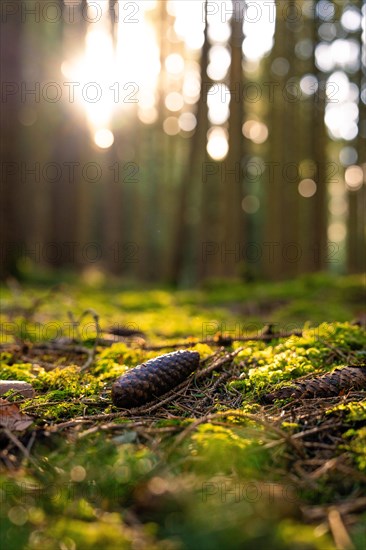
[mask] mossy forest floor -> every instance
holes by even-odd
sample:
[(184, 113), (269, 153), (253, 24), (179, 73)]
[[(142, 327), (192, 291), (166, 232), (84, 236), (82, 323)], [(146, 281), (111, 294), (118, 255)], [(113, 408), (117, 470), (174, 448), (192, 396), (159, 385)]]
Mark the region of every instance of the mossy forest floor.
[[(279, 549), (297, 550), (366, 548), (366, 388), (351, 384), (336, 391), (326, 376), (317, 387), (318, 377), (352, 365), (366, 365), (365, 290), (363, 278), (317, 275), (277, 284), (212, 284), (195, 291), (122, 287), (93, 276), (80, 281), (56, 286), (10, 282), (2, 290), (0, 379), (29, 381), (36, 393), (28, 399), (11, 391), (1, 397), (0, 456), (1, 539), (4, 549), (80, 550), (149, 549)], [(110, 391), (113, 381), (138, 363), (176, 349), (190, 349), (200, 352), (200, 368), (181, 385), (159, 399), (132, 411), (118, 410), (112, 404)], [(312, 383), (313, 392), (277, 400), (278, 389), (300, 381), (303, 389)]]

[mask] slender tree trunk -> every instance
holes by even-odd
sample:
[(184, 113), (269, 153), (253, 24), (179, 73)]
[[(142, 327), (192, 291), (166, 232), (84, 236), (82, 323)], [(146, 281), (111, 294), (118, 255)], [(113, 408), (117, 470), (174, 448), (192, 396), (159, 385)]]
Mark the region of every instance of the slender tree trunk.
[(207, 74), (209, 45), (207, 33), (207, 8), (206, 11), (205, 34), (200, 63), (201, 71), (201, 90), (196, 112), (197, 124), (195, 132), (190, 141), (190, 146), (188, 160), (183, 174), (174, 231), (175, 241), (173, 257), (169, 280), (176, 284), (182, 280), (186, 284), (192, 284), (197, 281), (198, 267), (197, 263), (200, 246), (196, 239), (199, 233), (198, 224), (192, 224), (190, 217), (190, 208), (202, 208), (199, 203), (202, 180), (202, 164), (206, 158), (206, 136), (208, 128), (207, 92), (211, 82)]
[[(282, 182), (281, 227), (281, 233), (280, 244), (275, 253), (279, 258), (281, 265), (281, 278), (291, 278), (297, 275), (299, 271), (299, 260), (301, 253), (299, 219), (299, 194), (298, 190), (299, 178), (299, 165), (302, 158), (304, 147), (304, 135), (307, 129), (299, 130), (302, 122), (300, 118), (301, 105), (297, 93), (297, 86), (292, 93), (292, 87), (297, 75), (298, 70), (293, 61), (294, 51), (298, 38), (298, 21), (296, 15), (301, 12), (301, 0), (289, 0), (286, 12), (286, 53), (285, 57), (289, 62), (289, 71), (286, 77), (287, 81), (282, 96), (284, 103), (283, 138), (284, 155), (284, 163), (280, 170)], [(280, 16), (283, 17), (283, 9)]]
[(224, 218), (222, 253), (223, 275), (232, 277), (238, 274), (239, 266), (242, 262), (241, 255), (237, 252), (242, 249), (244, 238), (244, 215), (242, 207), (243, 193), (242, 171), (241, 167), (243, 152), (243, 137), (242, 128), (244, 115), (243, 88), (243, 68), (242, 64), (243, 58), (242, 50), (243, 40), (243, 20), (244, 2), (236, 2), (232, 5), (235, 7), (231, 23), (231, 38), (230, 42), (231, 52), (231, 61), (229, 77), (229, 82), (231, 93), (229, 125), (229, 148), (228, 155), (224, 163), (225, 174), (223, 186)]
[[(8, 16), (7, 21), (1, 22), (0, 49), (1, 77), (4, 94), (6, 89), (8, 93), (2, 97), (1, 115), (1, 138), (0, 142), (1, 176), (0, 238), (1, 256), (0, 278), (5, 278), (10, 275), (18, 275), (18, 261), (24, 241), (19, 214), (22, 186), (19, 175), (20, 169), (20, 163), (19, 136), (21, 127), (17, 116), (20, 100), (19, 94), (13, 92), (20, 86), (21, 72), (22, 25), (21, 21), (20, 10), (14, 15)], [(17, 12), (17, 2), (13, 1), (14, 12)]]
[[(285, 112), (285, 103), (280, 91), (284, 89), (287, 79), (285, 75), (280, 75), (272, 71), (270, 75), (274, 96), (269, 98), (269, 131), (270, 147), (266, 183), (267, 187), (265, 195), (266, 199), (266, 207), (262, 261), (262, 271), (266, 278), (274, 280), (279, 279), (284, 276), (281, 255), (283, 216), (288, 214), (283, 210), (283, 202), (285, 190), (282, 178), (282, 173), (286, 162), (285, 125), (289, 124)], [(283, 1), (277, 4), (275, 40), (273, 49), (267, 63), (268, 69), (271, 70), (272, 64), (277, 58), (285, 58), (287, 54), (286, 43), (286, 37), (288, 32), (283, 16)]]
[[(365, 220), (366, 204), (366, 105), (359, 95), (359, 100), (358, 104), (359, 108), (359, 130), (356, 142), (354, 144), (358, 154), (358, 159), (357, 163), (363, 170), (364, 177), (362, 186), (358, 189), (348, 191), (348, 211), (347, 244), (347, 268), (350, 273), (361, 273), (366, 271), (366, 238), (365, 234), (366, 230)], [(354, 78), (361, 94), (362, 87), (366, 85), (366, 67), (364, 62), (366, 53), (365, 41), (362, 42), (361, 31), (358, 36), (361, 46), (360, 67)], [(355, 3), (360, 10), (366, 3), (361, 0), (357, 0)]]

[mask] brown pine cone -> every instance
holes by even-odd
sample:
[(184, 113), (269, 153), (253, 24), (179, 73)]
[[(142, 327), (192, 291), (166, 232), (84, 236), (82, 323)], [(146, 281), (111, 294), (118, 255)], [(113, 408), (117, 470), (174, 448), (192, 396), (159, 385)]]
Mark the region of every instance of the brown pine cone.
[(264, 403), (271, 403), (276, 399), (285, 399), (289, 398), (302, 399), (319, 397), (320, 398), (337, 396), (341, 393), (353, 389), (366, 389), (366, 366), (346, 366), (348, 367), (339, 368), (330, 373), (310, 379), (304, 380), (291, 386), (281, 388), (275, 392), (264, 395), (262, 399)]
[(184, 350), (166, 354), (150, 360), (132, 369), (114, 382), (112, 389), (112, 398), (114, 405), (120, 408), (129, 408), (138, 407), (160, 396), (169, 391), (182, 382), (199, 366), (200, 357), (198, 352)]

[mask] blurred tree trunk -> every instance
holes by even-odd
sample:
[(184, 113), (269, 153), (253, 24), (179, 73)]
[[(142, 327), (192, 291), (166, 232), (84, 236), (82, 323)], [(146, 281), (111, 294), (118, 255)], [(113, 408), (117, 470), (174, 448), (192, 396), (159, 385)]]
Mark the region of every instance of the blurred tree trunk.
[(284, 211), (283, 206), (285, 189), (282, 176), (286, 161), (285, 126), (291, 123), (286, 117), (285, 102), (282, 93), (287, 81), (285, 70), (282, 75), (273, 70), (273, 63), (280, 58), (286, 58), (288, 53), (286, 43), (288, 33), (283, 15), (283, 2), (278, 2), (276, 16), (276, 25), (273, 49), (267, 63), (270, 84), (269, 101), (270, 105), (269, 130), (270, 147), (267, 171), (267, 181), (268, 188), (265, 195), (266, 203), (266, 209), (262, 260), (263, 264), (263, 274), (269, 279), (276, 280), (284, 276), (281, 253), (283, 216), (287, 216), (288, 212)]
[[(356, 147), (358, 155), (358, 160), (357, 164), (363, 169), (364, 178), (362, 187), (358, 189), (348, 191), (348, 216), (347, 239), (347, 268), (350, 273), (361, 273), (366, 271), (366, 237), (365, 233), (366, 229), (365, 223), (366, 201), (366, 104), (361, 98), (361, 91), (366, 89), (366, 70), (365, 59), (366, 51), (365, 42), (361, 42), (361, 30), (357, 37), (360, 41), (361, 51), (359, 71), (352, 77), (359, 89), (359, 120), (358, 124), (359, 130), (356, 142), (352, 145)], [(355, 4), (361, 10), (366, 3), (361, 0), (357, 0)]]
[[(135, 158), (139, 171), (138, 184), (135, 185), (134, 199), (131, 205), (133, 209), (133, 218), (131, 230), (133, 245), (137, 251), (137, 261), (134, 272), (140, 280), (147, 280), (146, 274), (148, 270), (148, 254), (149, 240), (146, 239), (148, 223), (147, 216), (150, 207), (147, 195), (146, 188), (149, 184), (149, 178), (148, 151), (147, 149), (149, 145), (148, 138), (151, 129), (146, 127), (143, 123), (137, 120), (136, 127), (136, 137)], [(135, 116), (138, 116), (136, 111)]]
[(204, 43), (202, 47), (200, 64), (201, 82), (201, 89), (196, 111), (197, 124), (194, 135), (190, 139), (190, 145), (188, 159), (185, 167), (179, 192), (178, 209), (176, 213), (176, 222), (173, 228), (174, 236), (174, 248), (169, 280), (173, 283), (194, 284), (197, 280), (199, 272), (199, 257), (201, 245), (199, 238), (200, 233), (198, 219), (195, 219), (194, 211), (204, 207), (204, 194), (203, 201), (200, 206), (200, 195), (202, 183), (202, 174), (203, 164), (207, 158), (206, 151), (206, 145), (208, 126), (207, 94), (211, 81), (207, 75), (209, 45), (207, 33), (207, 2), (206, 0)]
[[(115, 140), (112, 146), (98, 155), (101, 162), (101, 166), (103, 174), (103, 181), (99, 182), (102, 202), (102, 214), (101, 235), (100, 240), (101, 244), (102, 262), (109, 274), (116, 275), (120, 275), (123, 271), (123, 241), (122, 228), (123, 206), (123, 189), (121, 164), (118, 157), (115, 134)], [(116, 41), (118, 25), (115, 9), (116, 4), (115, 0), (109, 0), (109, 6), (108, 15), (110, 19), (110, 29), (113, 45), (116, 46)], [(108, 169), (113, 166), (113, 170)]]
[[(43, 257), (46, 264), (56, 269), (61, 268), (75, 269), (83, 263), (82, 252), (84, 243), (79, 241), (80, 225), (84, 219), (81, 213), (83, 209), (82, 205), (87, 199), (87, 195), (83, 193), (82, 180), (82, 167), (80, 160), (88, 138), (85, 123), (85, 116), (78, 116), (67, 96), (62, 101), (52, 104), (45, 102), (42, 106), (48, 122), (44, 126), (45, 132), (51, 132), (52, 140), (44, 136), (41, 154), (46, 155), (46, 162), (54, 163), (60, 167), (61, 178), (52, 183), (48, 183), (42, 191), (46, 196), (42, 199), (48, 201), (47, 227), (42, 230), (44, 241), (44, 250), (50, 252)], [(73, 24), (61, 18), (56, 24), (44, 22), (41, 23), (42, 36), (40, 57), (43, 61), (46, 78), (57, 82), (61, 62), (82, 51), (87, 27), (79, 5), (74, 7), (74, 15), (77, 23)], [(66, 168), (70, 165), (78, 165), (75, 170)], [(52, 26), (52, 41), (49, 37)]]
[[(294, 50), (300, 39), (311, 35), (314, 49), (318, 39), (317, 34), (318, 21), (314, 20), (307, 20), (304, 13), (300, 21), (296, 14), (303, 13), (303, 0), (293, 0), (289, 3), (282, 0), (277, 4), (275, 43), (268, 63), (275, 63), (280, 70), (273, 69), (276, 76), (273, 82), (274, 88), (274, 99), (272, 104), (270, 120), (270, 152), (268, 172), (269, 186), (267, 196), (267, 212), (265, 224), (265, 237), (264, 272), (267, 278), (274, 279), (292, 277), (304, 271), (317, 271), (324, 268), (327, 250), (327, 208), (326, 204), (327, 188), (327, 137), (324, 118), (325, 112), (325, 87), (326, 77), (316, 69), (314, 57), (310, 67), (294, 58)], [(312, 71), (319, 79), (319, 92), (307, 100), (300, 101), (297, 75)], [(318, 189), (313, 197), (300, 197), (298, 186), (301, 180), (306, 178), (314, 179)], [(285, 68), (286, 59), (290, 63), (288, 73)], [(315, 170), (309, 166), (314, 161)], [(293, 86), (294, 93), (290, 94)]]
[(244, 139), (242, 131), (244, 112), (243, 90), (244, 86), (243, 77), (243, 56), (242, 49), (244, 36), (243, 31), (244, 1), (233, 3), (233, 15), (231, 21), (231, 37), (230, 41), (231, 55), (231, 62), (229, 74), (229, 87), (231, 92), (229, 126), (229, 149), (227, 157), (223, 165), (224, 170), (223, 193), (222, 192), (224, 210), (223, 221), (222, 264), (222, 275), (232, 277), (238, 275), (240, 264), (244, 263), (239, 251), (244, 247), (244, 215), (242, 207), (243, 193), (242, 170), (243, 143)]
[(209, 158), (205, 149), (205, 156), (202, 164), (201, 179), (201, 202), (200, 213), (199, 236), (197, 244), (197, 266), (198, 268), (197, 279), (199, 283), (207, 278), (220, 276), (222, 273), (222, 262), (221, 253), (223, 221), (222, 218), (222, 198), (223, 194), (221, 176), (226, 165), (222, 162), (216, 162)]
[[(299, 119), (298, 123), (299, 127), (304, 129), (302, 133), (303, 137), (302, 151), (301, 161), (299, 167), (299, 181), (310, 178), (316, 182), (317, 178), (314, 155), (314, 147), (313, 143), (314, 139), (315, 111), (315, 94), (306, 95), (302, 93), (302, 100), (300, 104)], [(299, 195), (299, 210), (298, 214), (299, 232), (299, 244), (301, 252), (301, 256), (299, 259), (299, 273), (314, 271), (314, 250), (313, 234), (310, 227), (312, 220), (316, 197), (304, 197)], [(301, 58), (297, 60), (297, 64), (298, 70), (300, 75), (311, 74), (316, 75), (315, 58), (314, 52), (317, 39), (317, 32), (314, 17), (305, 17), (303, 26), (298, 35), (299, 40), (307, 41), (311, 39), (312, 55), (308, 58)]]
[[(99, 155), (103, 172), (106, 174), (103, 179), (99, 184), (101, 187), (100, 191), (103, 197), (102, 230), (102, 254), (103, 262), (108, 272), (115, 275), (120, 275), (124, 270), (123, 260), (124, 242), (125, 235), (123, 235), (122, 226), (124, 193), (123, 174), (122, 163), (119, 162), (117, 152), (116, 141), (114, 144), (102, 154)], [(117, 169), (112, 171), (107, 168), (114, 165)]]
[(299, 178), (299, 167), (304, 151), (304, 136), (308, 130), (304, 127), (301, 132), (301, 102), (298, 96), (298, 84), (297, 80), (298, 68), (295, 59), (294, 52), (300, 30), (303, 24), (303, 16), (300, 22), (297, 14), (302, 12), (301, 0), (289, 0), (286, 12), (281, 8), (281, 18), (286, 13), (286, 51), (285, 57), (289, 64), (285, 89), (282, 94), (284, 102), (284, 113), (283, 128), (284, 164), (281, 169), (282, 179), (281, 231), (280, 246), (275, 252), (281, 263), (280, 278), (290, 278), (296, 276), (299, 270), (299, 259), (301, 255), (299, 217), (299, 194), (298, 190)]
[(318, 33), (319, 21), (315, 13), (313, 17), (305, 20), (304, 35), (300, 38), (311, 39), (313, 51), (310, 60), (297, 61), (297, 65), (301, 74), (311, 74), (317, 77), (318, 87), (315, 93), (302, 101), (302, 117), (298, 127), (304, 128), (303, 134), (307, 136), (304, 144), (302, 157), (303, 161), (300, 167), (300, 179), (312, 179), (316, 184), (316, 193), (311, 197), (300, 197), (300, 206), (299, 213), (301, 256), (299, 264), (299, 273), (314, 272), (324, 269), (327, 255), (327, 163), (328, 156), (327, 151), (328, 138), (325, 125), (325, 112), (326, 98), (325, 94), (326, 76), (317, 69), (315, 62), (315, 50), (318, 40)]
[(315, 49), (318, 39), (318, 29), (321, 22), (315, 15), (313, 31), (314, 29), (313, 41), (314, 45), (313, 62), (313, 69), (318, 81), (318, 88), (313, 110), (313, 156), (317, 171), (317, 179), (315, 180), (317, 187), (313, 200), (314, 205), (312, 218), (308, 226), (308, 230), (311, 237), (309, 247), (312, 258), (313, 267), (312, 271), (319, 271), (325, 269), (328, 254), (327, 249), (327, 195), (328, 173), (328, 156), (327, 151), (328, 137), (325, 122), (326, 96), (326, 87), (327, 75), (317, 69), (315, 63)]
[[(171, 22), (171, 17), (167, 12), (166, 2), (162, 2), (158, 5), (155, 23), (159, 39), (160, 61), (160, 71), (158, 83), (158, 100), (157, 104), (158, 114), (158, 122), (151, 127), (150, 135), (151, 139), (149, 150), (149, 162), (148, 169), (149, 179), (147, 188), (148, 198), (148, 218), (149, 222), (146, 227), (147, 231), (145, 242), (148, 243), (147, 252), (147, 267), (146, 278), (152, 281), (163, 280), (167, 275), (167, 267), (169, 259), (169, 232), (165, 231), (165, 222), (168, 217), (172, 204), (169, 200), (169, 194), (171, 190), (170, 174), (166, 171), (169, 167), (168, 156), (168, 149), (171, 149), (174, 156), (177, 145), (177, 137), (167, 135), (163, 130), (164, 121), (167, 116), (167, 109), (165, 105), (165, 99), (167, 92), (170, 88), (169, 75), (165, 66), (165, 60), (172, 51), (172, 44), (167, 39), (168, 28)], [(164, 163), (160, 163), (160, 159), (165, 159)]]
[(6, 2), (16, 14), (8, 15), (6, 21), (1, 20), (0, 49), (1, 78), (3, 87), (3, 94), (7, 90), (7, 95), (2, 97), (1, 116), (1, 138), (0, 142), (1, 178), (0, 237), (0, 250), (1, 254), (0, 273), (1, 278), (18, 274), (18, 260), (24, 246), (24, 235), (22, 231), (21, 216), (19, 216), (21, 193), (24, 186), (20, 180), (20, 157), (19, 138), (21, 127), (17, 114), (19, 110), (20, 98), (22, 35), (24, 24), (22, 26), (20, 9), (17, 13), (17, 1)]

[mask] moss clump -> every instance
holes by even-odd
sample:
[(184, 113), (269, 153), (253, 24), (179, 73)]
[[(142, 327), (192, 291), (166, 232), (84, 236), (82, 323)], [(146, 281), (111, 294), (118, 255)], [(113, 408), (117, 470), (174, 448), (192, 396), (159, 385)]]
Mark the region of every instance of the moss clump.
[(44, 372), (44, 369), (41, 367), (35, 366), (30, 363), (16, 363), (9, 365), (6, 363), (0, 362), (0, 379), (9, 380), (15, 380), (24, 381), (32, 383), (36, 380), (38, 376)]
[(366, 334), (362, 328), (348, 323), (324, 323), (317, 328), (304, 330), (303, 337), (292, 336), (280, 342), (276, 345), (257, 345), (251, 341), (250, 347), (239, 354), (237, 360), (245, 362), (244, 378), (235, 384), (236, 388), (241, 388), (248, 392), (252, 391), (261, 394), (272, 389), (274, 385), (284, 382), (295, 380), (300, 377), (311, 374), (315, 375), (324, 373), (345, 362), (349, 356), (351, 360), (358, 360), (357, 351), (366, 348)]
[(82, 397), (95, 394), (102, 389), (102, 384), (95, 376), (90, 373), (81, 373), (79, 367), (75, 366), (71, 366), (64, 368), (57, 368), (52, 371), (40, 373), (33, 385), (37, 389), (43, 392), (61, 391), (64, 397)]
[(344, 446), (351, 454), (356, 464), (361, 471), (366, 473), (366, 427), (363, 427), (359, 429), (350, 429), (344, 434), (344, 438), (352, 440)]
[[(51, 372), (40, 371), (37, 378), (32, 378), (31, 383), (36, 390), (36, 394), (35, 398), (27, 400), (20, 405), (22, 411), (36, 415), (41, 422), (53, 420), (56, 421), (61, 421), (69, 419), (75, 416), (80, 416), (84, 413), (87, 406), (90, 408), (89, 412), (92, 413), (93, 405), (95, 410), (100, 402), (100, 394), (104, 387), (104, 385), (102, 381), (90, 373), (81, 373), (79, 367), (75, 366), (70, 366), (63, 368), (56, 368)], [(88, 397), (88, 405), (83, 401)]]
[(333, 415), (337, 415), (341, 414), (346, 424), (353, 426), (342, 435), (346, 442), (341, 447), (349, 452), (358, 468), (363, 472), (366, 472), (366, 429), (365, 425), (366, 419), (366, 400), (360, 401), (352, 401), (345, 404), (342, 403), (328, 410), (326, 414)]
[(94, 370), (95, 374), (104, 373), (108, 373), (111, 369), (122, 365), (128, 367), (135, 366), (141, 362), (142, 362), (146, 355), (145, 351), (138, 349), (134, 349), (123, 343), (117, 343), (104, 350), (98, 355)]
[(334, 414), (339, 412), (343, 413), (347, 421), (352, 422), (357, 422), (366, 421), (366, 399), (361, 401), (351, 401), (347, 403), (343, 403), (339, 404), (332, 408), (327, 411), (327, 414)]
[(206, 423), (199, 426), (188, 442), (184, 449), (188, 451), (190, 458), (186, 457), (186, 464), (192, 468), (195, 472), (203, 474), (213, 474), (219, 472), (229, 475), (234, 471), (240, 471), (241, 475), (254, 476), (259, 479), (263, 473), (261, 470), (264, 465), (268, 463), (269, 456), (262, 447), (260, 434), (262, 430), (256, 430), (258, 438), (252, 438), (251, 431), (242, 426), (226, 427), (217, 425), (210, 423)]

